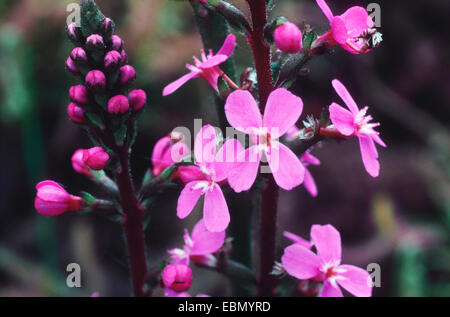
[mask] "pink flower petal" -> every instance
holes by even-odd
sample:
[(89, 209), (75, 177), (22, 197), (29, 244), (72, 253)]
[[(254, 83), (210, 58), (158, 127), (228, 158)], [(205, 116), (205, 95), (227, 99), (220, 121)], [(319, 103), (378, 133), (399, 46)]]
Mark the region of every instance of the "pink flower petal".
[(251, 93), (246, 90), (236, 90), (229, 95), (226, 101), (225, 107), (225, 111), (227, 119), (231, 126), (239, 131), (247, 133), (249, 128), (258, 128), (262, 126), (262, 119), (261, 114), (256, 102)]
[(187, 184), (181, 192), (178, 199), (177, 208), (177, 216), (181, 219), (183, 219), (189, 215), (192, 211), (202, 194), (202, 188), (196, 189), (197, 184), (204, 182), (202, 181), (194, 181)]
[(345, 22), (341, 17), (338, 16), (333, 18), (331, 22), (331, 27), (332, 35), (334, 40), (341, 45), (346, 45), (346, 42), (349, 38), (348, 32), (346, 27)]
[(331, 22), (332, 18), (333, 18), (333, 14), (331, 10), (327, 4), (324, 0), (316, 0), (317, 3), (320, 8), (329, 21)]
[(354, 115), (356, 115), (359, 111), (358, 107), (354, 100), (348, 91), (345, 87), (338, 79), (333, 79), (332, 84), (334, 88), (337, 93), (342, 99), (347, 106)]
[(342, 292), (338, 286), (334, 287), (327, 279), (324, 283), (321, 291), (319, 297), (343, 297), (343, 293)]
[(194, 150), (195, 158), (197, 162), (206, 163), (210, 163), (214, 162), (215, 155), (216, 151), (216, 133), (215, 128), (210, 125), (204, 125), (201, 129), (197, 134), (195, 139)]
[(381, 146), (386, 147), (387, 145), (383, 142), (379, 136), (380, 135), (374, 134), (372, 135), (371, 136), (371, 137), (375, 142)]
[(303, 109), (303, 104), (302, 99), (296, 96), (283, 87), (275, 90), (269, 95), (266, 107), (265, 108), (263, 120), (263, 126), (268, 128), (272, 138), (278, 138), (283, 135), (298, 121)]
[(299, 185), (303, 182), (305, 173), (305, 169), (300, 161), (292, 151), (288, 147), (281, 143), (275, 141), (271, 148), (271, 152), (267, 154), (267, 158), (271, 171), (276, 182), (280, 187), (286, 190), (290, 190), (295, 187)]
[(348, 31), (348, 37), (359, 37), (364, 31), (373, 27), (374, 23), (370, 16), (365, 8), (358, 6), (353, 6), (347, 10), (344, 14), (340, 15), (344, 22)]
[(379, 176), (380, 165), (378, 161), (378, 153), (373, 140), (370, 136), (360, 135), (358, 136), (359, 140), (362, 158), (365, 168), (369, 175), (375, 178)]
[(342, 134), (346, 136), (350, 136), (350, 135), (354, 134), (355, 130), (354, 119), (354, 115), (349, 111), (345, 109), (336, 103), (332, 103), (329, 108), (330, 118), (333, 124), (338, 131)]
[(257, 175), (260, 162), (261, 156), (257, 147), (256, 146), (252, 146), (239, 154), (237, 160), (239, 162), (235, 164), (235, 166), (228, 176), (228, 181), (231, 188), (237, 193), (250, 189), (255, 181)]
[(221, 189), (219, 185), (215, 184), (213, 190), (205, 192), (204, 211), (204, 216), (205, 225), (208, 231), (215, 232), (222, 232), (227, 228), (230, 221), (230, 217), (228, 207), (225, 198)]
[(195, 72), (190, 72), (182, 77), (166, 86), (163, 90), (163, 94), (161, 95), (166, 96), (171, 94), (174, 92), (188, 81), (194, 78), (199, 77), (199, 73)]
[(300, 157), (301, 162), (312, 165), (316, 165), (317, 166), (321, 164), (319, 159), (311, 154), (308, 151), (304, 153), (301, 158)]
[(211, 254), (215, 252), (222, 247), (226, 236), (225, 231), (217, 232), (211, 232), (207, 230), (203, 219), (196, 224), (193, 230), (191, 239), (192, 238), (194, 245), (191, 251), (190, 255), (206, 255)]
[(229, 139), (224, 142), (221, 148), (217, 152), (215, 157), (214, 168), (216, 175), (216, 181), (219, 182), (227, 178), (230, 173), (234, 168), (237, 161), (237, 155), (243, 151), (244, 149), (241, 144), (237, 139)]
[(304, 239), (299, 236), (289, 232), (286, 231), (282, 233), (285, 237), (289, 239), (293, 242), (308, 249), (309, 249), (312, 247), (312, 243)]
[(229, 56), (233, 53), (236, 43), (236, 37), (232, 34), (230, 33), (225, 40), (222, 46), (219, 50), (216, 55), (224, 55)]
[(311, 195), (311, 196), (315, 197), (318, 195), (318, 191), (317, 186), (311, 174), (307, 168), (305, 168), (304, 185), (307, 190)]
[(340, 262), (341, 258), (341, 240), (339, 232), (331, 225), (313, 225), (311, 229), (311, 237), (312, 241), (316, 248), (318, 254), (323, 261), (328, 263), (335, 262)]
[(216, 55), (207, 59), (207, 61), (201, 63), (198, 67), (202, 69), (206, 69), (214, 67), (222, 63), (228, 59), (230, 57), (226, 55)]
[(304, 247), (297, 244), (295, 244), (285, 248), (284, 253), (281, 259), (282, 266), (286, 270), (288, 274), (295, 277), (299, 279), (309, 279), (314, 277), (320, 273), (319, 269), (320, 265), (320, 260), (318, 256), (308, 249)]
[(351, 265), (342, 265), (337, 268), (340, 270), (346, 270), (338, 275), (345, 278), (343, 279), (337, 279), (338, 284), (346, 290), (355, 296), (362, 297), (369, 297), (372, 295), (372, 291), (373, 283), (371, 279), (370, 274), (365, 270), (361, 268)]

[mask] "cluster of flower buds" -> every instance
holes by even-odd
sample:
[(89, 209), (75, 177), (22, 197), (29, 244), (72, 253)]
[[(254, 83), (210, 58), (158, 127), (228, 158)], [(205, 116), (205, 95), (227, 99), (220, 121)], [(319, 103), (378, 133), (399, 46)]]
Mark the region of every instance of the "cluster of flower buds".
[[(112, 20), (105, 17), (100, 26), (95, 30), (85, 30), (73, 23), (68, 26), (66, 30), (69, 38), (76, 46), (72, 51), (66, 62), (66, 68), (83, 82), (70, 88), (70, 94), (71, 102), (67, 109), (70, 119), (76, 123), (92, 126), (99, 126), (98, 117), (108, 121), (108, 115), (113, 117), (122, 116), (139, 112), (145, 106), (147, 97), (142, 89), (129, 91), (136, 78), (135, 68), (127, 64), (127, 55), (124, 49), (123, 39), (114, 34), (114, 24)], [(116, 130), (121, 127), (116, 125), (112, 130)]]

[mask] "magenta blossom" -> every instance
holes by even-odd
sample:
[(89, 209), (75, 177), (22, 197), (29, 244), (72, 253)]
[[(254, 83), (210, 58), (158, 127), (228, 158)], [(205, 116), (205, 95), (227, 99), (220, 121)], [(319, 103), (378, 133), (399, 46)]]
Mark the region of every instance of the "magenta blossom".
[(198, 58), (194, 57), (194, 65), (187, 64), (186, 67), (190, 72), (177, 80), (166, 86), (163, 91), (163, 97), (171, 94), (188, 81), (194, 78), (201, 77), (209, 83), (213, 89), (218, 90), (218, 79), (222, 73), (218, 66), (227, 60), (233, 52), (235, 47), (236, 39), (233, 34), (229, 34), (225, 40), (223, 45), (219, 51), (214, 55), (211, 49), (207, 56), (202, 49), (201, 54), (202, 59), (201, 62)]
[(41, 182), (36, 185), (37, 192), (34, 205), (39, 214), (46, 216), (57, 216), (69, 211), (75, 211), (80, 210), (84, 208), (82, 204), (83, 200), (82, 198), (75, 196), (69, 194), (64, 188), (54, 181), (47, 180)]
[(320, 165), (320, 161), (316, 157), (312, 155), (308, 152), (305, 152), (301, 158), (300, 159), (300, 160), (305, 168), (304, 185), (308, 192), (314, 197), (318, 196), (318, 191), (317, 186), (310, 172), (307, 167), (309, 165)]
[(185, 231), (184, 238), (185, 244), (183, 249), (172, 249), (168, 251), (172, 258), (172, 264), (177, 263), (189, 265), (190, 260), (202, 264), (213, 264), (216, 259), (212, 254), (219, 250), (224, 243), (226, 235), (224, 231), (218, 232), (211, 232), (207, 230), (203, 220), (200, 220), (195, 226), (190, 236), (186, 228)]
[(335, 78), (332, 82), (333, 87), (344, 102), (350, 111), (347, 110), (336, 103), (332, 103), (329, 108), (330, 116), (332, 122), (336, 129), (342, 134), (346, 136), (357, 136), (359, 140), (362, 158), (366, 171), (373, 177), (378, 177), (380, 166), (378, 160), (378, 153), (374, 143), (376, 143), (386, 148), (386, 144), (379, 138), (379, 133), (373, 129), (379, 125), (379, 123), (369, 123), (373, 119), (371, 115), (366, 115), (368, 107), (364, 107), (360, 111), (354, 100), (342, 83)]
[(239, 131), (249, 134), (253, 145), (239, 154), (235, 167), (228, 177), (228, 181), (231, 187), (237, 192), (250, 189), (256, 178), (262, 155), (265, 154), (275, 181), (283, 189), (290, 190), (303, 182), (305, 170), (299, 159), (287, 146), (278, 141), (295, 123), (302, 113), (303, 103), (301, 99), (282, 87), (273, 91), (268, 98), (263, 118), (254, 98), (248, 91), (238, 90), (231, 93), (227, 99), (225, 107), (225, 111), (229, 124)]
[(323, 286), (320, 295), (322, 297), (342, 297), (343, 295), (339, 285), (352, 294), (359, 297), (370, 297), (372, 293), (372, 281), (368, 272), (365, 270), (352, 265), (341, 265), (341, 240), (339, 232), (331, 225), (313, 225), (311, 229), (311, 237), (313, 244), (317, 251), (317, 255), (303, 245), (296, 243), (286, 248), (282, 257), (282, 265), (289, 275), (302, 280), (312, 279), (318, 282), (323, 282)]
[(227, 140), (219, 150), (217, 150), (217, 138), (215, 130), (212, 126), (206, 125), (200, 130), (195, 139), (194, 150), (196, 164), (199, 168), (203, 175), (200, 179), (192, 181), (186, 184), (178, 199), (177, 212), (178, 217), (183, 219), (189, 215), (202, 195), (204, 195), (204, 200), (203, 217), (207, 230), (213, 232), (220, 232), (226, 229), (230, 221), (229, 210), (219, 183), (225, 180), (234, 166), (235, 158), (236, 154), (243, 151), (242, 147), (236, 139)]
[(316, 44), (318, 43), (327, 41), (331, 45), (341, 45), (346, 50), (354, 54), (358, 54), (370, 51), (367, 47), (367, 42), (366, 35), (371, 32), (374, 25), (373, 19), (369, 16), (367, 11), (362, 7), (356, 6), (349, 8), (346, 12), (339, 16), (334, 16), (327, 3), (323, 0), (315, 0), (329, 21), (331, 26), (330, 30), (316, 40)]

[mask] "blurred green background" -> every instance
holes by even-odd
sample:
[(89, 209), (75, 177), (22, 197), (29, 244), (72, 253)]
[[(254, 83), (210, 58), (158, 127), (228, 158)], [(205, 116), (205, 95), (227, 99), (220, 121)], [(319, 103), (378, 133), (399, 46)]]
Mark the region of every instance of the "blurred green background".
[[(449, 21), (450, 1), (399, 1), (377, 1), (381, 6), (381, 30), (384, 40), (380, 48), (362, 56), (355, 56), (337, 48), (331, 55), (317, 58), (308, 65), (312, 72), (296, 82), (291, 90), (303, 99), (305, 106), (302, 119), (308, 114), (318, 115), (323, 107), (338, 99), (331, 87), (331, 79), (338, 78), (348, 87), (360, 106), (368, 105), (376, 121), (381, 123), (379, 130), (388, 147), (380, 150), (381, 176), (374, 180), (365, 173), (356, 141), (326, 143), (312, 152), (322, 161), (322, 166), (310, 168), (320, 189), (318, 198), (311, 198), (302, 187), (281, 194), (279, 208), (279, 253), (288, 242), (280, 234), (285, 229), (308, 238), (311, 225), (331, 223), (341, 232), (344, 246), (343, 262), (364, 267), (371, 262), (381, 265), (381, 287), (374, 290), (374, 296), (450, 296), (450, 136), (449, 132), (450, 112)], [(51, 219), (38, 216), (33, 207), (34, 186), (39, 180), (52, 179), (66, 185), (72, 194), (82, 190), (97, 193), (90, 182), (72, 170), (70, 158), (75, 149), (89, 147), (89, 140), (82, 130), (67, 118), (68, 88), (77, 81), (65, 70), (64, 63), (72, 47), (65, 35), (66, 7), (75, 0), (1, 0), (0, 8), (0, 296), (88, 296), (96, 290), (103, 296), (125, 296), (129, 294), (128, 272), (121, 227), (98, 214), (82, 215), (70, 214)], [(150, 103), (140, 120), (140, 131), (131, 160), (137, 182), (149, 166), (153, 143), (177, 126), (193, 127), (193, 118), (202, 118), (204, 123), (218, 124), (210, 87), (201, 80), (192, 80), (171, 96), (161, 98), (162, 87), (187, 72), (184, 66), (203, 47), (189, 4), (184, 1), (150, 0), (97, 0), (103, 12), (116, 22), (116, 31), (124, 40), (127, 53), (138, 74), (136, 86), (145, 89)], [(195, 221), (195, 216), (180, 222), (175, 213), (179, 188), (169, 191), (160, 197), (152, 211), (152, 220), (147, 231), (150, 265), (156, 265), (165, 258), (167, 248), (181, 247), (183, 228), (191, 228)], [(298, 24), (309, 23), (319, 32), (327, 31), (327, 21), (313, 0), (280, 0), (272, 14), (284, 15)], [(218, 274), (197, 269), (191, 294), (230, 295), (232, 290), (226, 279)], [(82, 266), (82, 289), (66, 288), (66, 266), (73, 261)], [(252, 64), (246, 40), (239, 36), (236, 56), (238, 74)], [(352, 5), (367, 5), (370, 1), (329, 1), (334, 13), (339, 14)], [(249, 213), (248, 203), (232, 211), (232, 220)], [(235, 237), (234, 244), (245, 243), (245, 237)], [(245, 1), (231, 1), (245, 10)]]

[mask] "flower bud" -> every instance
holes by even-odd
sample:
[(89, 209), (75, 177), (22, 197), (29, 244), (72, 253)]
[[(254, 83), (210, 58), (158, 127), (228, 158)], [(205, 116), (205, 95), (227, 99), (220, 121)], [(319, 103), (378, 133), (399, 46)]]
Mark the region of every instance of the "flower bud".
[(87, 104), (89, 101), (89, 93), (87, 89), (84, 85), (75, 85), (77, 86), (72, 86), (69, 90), (70, 99), (74, 102), (78, 104)]
[(102, 33), (104, 34), (105, 38), (109, 38), (114, 32), (115, 27), (114, 22), (109, 18), (107, 17), (103, 20), (102, 25)]
[(192, 274), (192, 270), (188, 266), (181, 264), (169, 264), (164, 270), (162, 274), (162, 279), (164, 286), (176, 292), (184, 292), (190, 289), (192, 282), (193, 277)]
[(129, 104), (132, 109), (132, 111), (136, 112), (140, 110), (145, 106), (146, 102), (146, 94), (144, 90), (140, 89), (138, 90), (134, 90), (130, 92), (128, 96), (128, 100)]
[(123, 41), (120, 37), (116, 35), (112, 35), (111, 40), (111, 49), (120, 52), (122, 50), (123, 46)]
[(107, 70), (112, 70), (117, 69), (117, 68), (120, 64), (122, 59), (120, 54), (118, 51), (112, 50), (105, 55), (104, 60), (104, 65)]
[(136, 79), (136, 74), (135, 70), (132, 66), (128, 65), (127, 65), (120, 67), (120, 84), (125, 86), (129, 84)]
[(108, 100), (108, 112), (111, 114), (126, 113), (129, 109), (129, 104), (128, 99), (126, 96), (122, 95), (117, 95)]
[(106, 84), (106, 78), (103, 72), (99, 70), (93, 70), (89, 72), (88, 72), (86, 76), (85, 81), (89, 88), (93, 89), (97, 89), (100, 90), (105, 88)]
[(87, 63), (88, 61), (87, 55), (85, 51), (82, 47), (75, 47), (72, 51), (70, 55), (71, 59), (75, 62), (83, 63)]
[(77, 75), (79, 74), (79, 70), (78, 69), (71, 58), (72, 57), (68, 57), (66, 61), (66, 67), (69, 71), (75, 75)]
[(87, 175), (85, 176), (91, 177), (93, 176), (89, 168), (83, 160), (83, 157), (85, 150), (81, 149), (77, 149), (74, 153), (71, 159), (72, 166), (75, 171), (80, 174)]
[(96, 50), (103, 49), (104, 47), (103, 37), (101, 35), (97, 34), (91, 34), (86, 40), (86, 47), (90, 50)]
[(84, 113), (83, 109), (74, 103), (70, 103), (67, 110), (68, 114), (70, 118), (73, 122), (83, 124), (84, 122)]
[(66, 32), (70, 40), (74, 42), (81, 42), (82, 36), (81, 27), (77, 26), (76, 23), (72, 23), (68, 25), (66, 29)]
[(86, 150), (84, 150), (82, 159), (83, 161), (90, 169), (98, 171), (99, 170), (103, 170), (110, 157), (109, 154), (104, 151), (102, 147), (97, 146)]
[(278, 49), (284, 52), (289, 53), (295, 53), (301, 50), (302, 46), (302, 33), (298, 27), (294, 23), (286, 22), (275, 29), (274, 33), (274, 37), (275, 43)]
[(53, 181), (47, 180), (41, 182), (36, 185), (37, 192), (34, 205), (38, 213), (44, 216), (56, 216), (64, 213), (70, 211), (75, 211), (80, 210), (84, 208), (82, 205), (83, 199), (79, 197), (71, 195), (65, 191), (63, 187)]
[(126, 64), (126, 63), (128, 59), (127, 55), (125, 51), (125, 50), (122, 49), (121, 52), (121, 56), (122, 62), (121, 60), (122, 64)]

